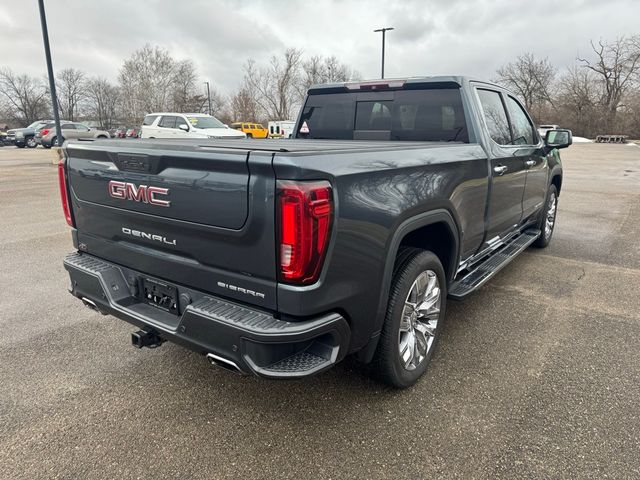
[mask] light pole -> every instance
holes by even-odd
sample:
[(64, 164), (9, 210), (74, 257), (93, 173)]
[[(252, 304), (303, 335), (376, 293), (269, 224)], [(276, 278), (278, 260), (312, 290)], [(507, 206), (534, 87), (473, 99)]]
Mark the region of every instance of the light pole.
[(385, 55), (385, 37), (386, 31), (394, 30), (394, 27), (386, 27), (374, 30), (374, 32), (382, 32), (382, 52), (381, 73), (381, 78), (384, 79), (384, 75)]
[(39, 7), (43, 39), (48, 75), (49, 84), (52, 102), (52, 106), (56, 131), (56, 138), (59, 147), (61, 143), (62, 137), (58, 107), (58, 104), (56, 92), (55, 81), (52, 64), (46, 19), (44, 4), (43, 0), (39, 0)]
[(208, 108), (208, 114), (211, 115), (211, 101), (210, 90), (210, 86), (208, 81), (207, 81), (205, 82), (204, 82), (207, 88), (207, 92)]

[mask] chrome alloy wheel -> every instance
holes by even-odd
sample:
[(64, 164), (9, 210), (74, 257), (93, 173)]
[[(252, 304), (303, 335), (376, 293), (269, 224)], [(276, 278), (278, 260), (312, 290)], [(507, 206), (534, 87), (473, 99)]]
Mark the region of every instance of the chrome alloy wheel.
[(550, 237), (553, 231), (555, 220), (557, 208), (557, 198), (555, 194), (551, 193), (548, 203), (545, 218), (545, 227), (544, 234), (547, 239)]
[(435, 337), (435, 333), (439, 320), (441, 305), (441, 292), (437, 275), (434, 271), (428, 270), (421, 273), (413, 283), (406, 298), (400, 323), (398, 347), (402, 366), (407, 370), (414, 370), (422, 363), (430, 351)]

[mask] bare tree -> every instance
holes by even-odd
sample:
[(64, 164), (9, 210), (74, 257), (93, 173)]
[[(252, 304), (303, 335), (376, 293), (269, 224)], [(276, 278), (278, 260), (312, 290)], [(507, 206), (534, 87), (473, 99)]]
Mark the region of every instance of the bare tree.
[(56, 88), (60, 113), (62, 118), (72, 121), (77, 120), (79, 113), (79, 106), (84, 99), (86, 94), (85, 88), (86, 86), (86, 76), (84, 72), (73, 68), (68, 68), (60, 71), (56, 76)]
[(120, 70), (119, 77), (124, 112), (129, 121), (138, 121), (147, 113), (154, 111), (170, 110), (175, 83), (177, 66), (175, 60), (170, 56), (169, 52), (159, 47), (152, 47), (148, 44), (134, 52), (130, 58), (126, 60)]
[(592, 49), (596, 56), (596, 60), (592, 61), (584, 58), (577, 58), (584, 66), (597, 74), (603, 86), (601, 103), (606, 108), (607, 122), (609, 127), (614, 124), (618, 110), (625, 94), (634, 83), (638, 81), (640, 73), (640, 34), (630, 38), (620, 37), (610, 44), (599, 39), (597, 45), (591, 42)]
[(357, 72), (347, 65), (340, 62), (335, 56), (328, 57), (316, 56), (311, 57), (302, 64), (303, 75), (300, 93), (303, 97), (310, 86), (317, 84), (339, 82), (343, 82), (356, 79), (361, 75)]
[(19, 75), (14, 73), (9, 69), (2, 69), (0, 72), (0, 97), (4, 98), (8, 118), (24, 126), (44, 117), (49, 115), (50, 110), (50, 106), (47, 100), (47, 89), (38, 79), (24, 74)]
[(216, 90), (212, 88), (210, 89), (211, 105), (211, 115), (215, 116), (222, 115), (225, 109), (226, 105), (226, 101), (224, 97)]
[(285, 51), (284, 58), (272, 57), (267, 67), (259, 67), (252, 58), (246, 63), (243, 90), (252, 97), (262, 114), (271, 119), (288, 119), (292, 117), (300, 102), (299, 87), (301, 74), (302, 50), (291, 48)]
[(240, 121), (257, 122), (261, 120), (259, 117), (259, 111), (260, 107), (257, 104), (253, 95), (249, 92), (247, 88), (241, 88), (231, 99), (229, 103), (228, 112), (224, 117), (229, 117), (233, 121)]
[(550, 123), (559, 123), (585, 136), (595, 136), (602, 116), (600, 112), (601, 86), (599, 80), (592, 71), (572, 66), (560, 77), (557, 87), (557, 96), (555, 102), (558, 108), (557, 114), (558, 118)]
[(549, 63), (548, 59), (536, 59), (534, 55), (530, 53), (525, 53), (517, 58), (515, 62), (509, 63), (498, 69), (497, 73), (498, 77), (497, 81), (521, 97), (527, 109), (533, 114), (537, 111), (539, 113), (543, 105), (547, 102), (553, 103), (550, 92), (556, 73), (554, 67)]
[(196, 85), (198, 81), (198, 76), (194, 64), (190, 61), (180, 61), (175, 64), (173, 75), (174, 79), (172, 89), (172, 110), (180, 112), (190, 112), (201, 111), (203, 104), (203, 95), (196, 94)]
[[(145, 45), (126, 60), (120, 70), (119, 81), (122, 94), (122, 105), (125, 116), (129, 122), (139, 121), (145, 114), (154, 111), (198, 112), (203, 110), (206, 99), (203, 95), (195, 64), (190, 60), (177, 61), (166, 50), (156, 46)], [(212, 100), (216, 101), (219, 108), (223, 102), (221, 98), (213, 91)]]
[(111, 84), (105, 78), (98, 77), (88, 80), (86, 86), (88, 113), (94, 117), (99, 122), (102, 127), (106, 129), (116, 127), (118, 118), (117, 109), (119, 102), (119, 90), (116, 86)]

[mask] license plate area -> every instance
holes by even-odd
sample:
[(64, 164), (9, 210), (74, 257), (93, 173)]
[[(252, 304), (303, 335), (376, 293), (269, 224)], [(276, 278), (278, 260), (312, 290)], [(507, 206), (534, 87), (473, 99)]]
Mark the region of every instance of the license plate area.
[(178, 296), (177, 287), (160, 281), (148, 278), (143, 278), (141, 292), (144, 300), (150, 305), (175, 315), (179, 314)]

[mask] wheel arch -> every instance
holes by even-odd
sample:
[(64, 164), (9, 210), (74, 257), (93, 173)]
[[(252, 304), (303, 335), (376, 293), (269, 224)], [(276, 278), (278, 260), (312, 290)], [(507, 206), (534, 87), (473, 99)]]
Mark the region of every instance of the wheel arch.
[(440, 260), (443, 266), (448, 283), (453, 279), (459, 257), (460, 239), (459, 227), (453, 216), (448, 210), (438, 209), (433, 211), (422, 213), (403, 221), (393, 233), (387, 249), (377, 311), (372, 330), (372, 336), (368, 343), (358, 354), (358, 358), (365, 363), (370, 362), (375, 352), (386, 311), (396, 258), (401, 247), (406, 246), (419, 248), (432, 251)]

